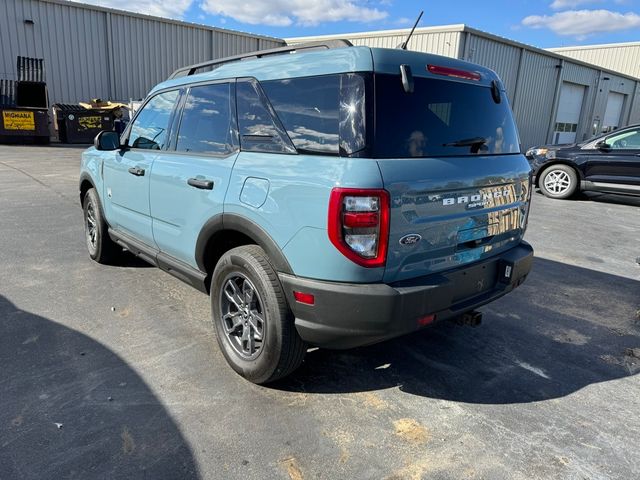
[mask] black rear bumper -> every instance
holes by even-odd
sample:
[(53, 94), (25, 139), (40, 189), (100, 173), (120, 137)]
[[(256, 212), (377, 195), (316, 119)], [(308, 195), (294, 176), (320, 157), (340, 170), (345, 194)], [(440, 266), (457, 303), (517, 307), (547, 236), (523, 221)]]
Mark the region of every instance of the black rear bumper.
[[(321, 281), (280, 274), (287, 298), (295, 316), (295, 325), (302, 338), (309, 343), (326, 348), (345, 349), (374, 343), (414, 331), (431, 322), (427, 317), (433, 314), (436, 321), (452, 318), (492, 301), (506, 294), (521, 284), (531, 270), (533, 258), (533, 248), (524, 241), (517, 246), (488, 260), (453, 270), (393, 284), (350, 284)], [(297, 302), (293, 296), (294, 291), (313, 294), (315, 299), (313, 306)]]

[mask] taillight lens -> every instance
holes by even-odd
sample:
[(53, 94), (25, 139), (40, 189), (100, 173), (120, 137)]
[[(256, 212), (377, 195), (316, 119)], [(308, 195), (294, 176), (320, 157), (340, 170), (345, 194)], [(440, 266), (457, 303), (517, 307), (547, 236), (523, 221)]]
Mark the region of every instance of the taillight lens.
[(389, 225), (389, 195), (387, 191), (380, 189), (364, 189), (334, 188), (331, 192), (329, 207), (328, 232), (330, 240), (342, 254), (359, 265), (367, 267), (379, 267), (385, 265), (388, 245)]

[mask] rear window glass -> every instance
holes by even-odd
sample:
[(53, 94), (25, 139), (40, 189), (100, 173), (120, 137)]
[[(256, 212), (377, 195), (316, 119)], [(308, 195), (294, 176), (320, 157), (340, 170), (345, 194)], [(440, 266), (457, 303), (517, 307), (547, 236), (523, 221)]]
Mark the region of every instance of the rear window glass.
[(454, 81), (414, 77), (415, 91), (410, 94), (404, 92), (399, 75), (375, 75), (376, 126), (374, 145), (374, 156), (381, 158), (511, 154), (520, 152), (518, 136), (508, 103), (503, 91), (501, 103), (495, 103), (489, 87)]

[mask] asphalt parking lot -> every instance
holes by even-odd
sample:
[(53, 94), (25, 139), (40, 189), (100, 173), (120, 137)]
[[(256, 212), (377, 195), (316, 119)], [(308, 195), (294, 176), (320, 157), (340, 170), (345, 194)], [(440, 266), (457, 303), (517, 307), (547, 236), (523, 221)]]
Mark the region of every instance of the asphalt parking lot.
[(535, 193), (527, 238), (536, 250), (535, 268), (527, 282), (514, 293), (482, 309), (485, 321), (478, 329), (443, 323), (418, 334), (370, 347), (344, 352), (312, 351), (297, 374), (268, 388), (252, 385), (231, 371), (219, 352), (209, 318), (208, 297), (131, 257), (123, 266), (105, 267), (91, 262), (86, 252), (77, 189), (80, 148), (0, 146), (0, 479), (88, 478), (319, 479), (350, 478), (375, 479), (640, 479), (640, 269), (640, 199), (598, 195), (571, 201), (553, 201)]

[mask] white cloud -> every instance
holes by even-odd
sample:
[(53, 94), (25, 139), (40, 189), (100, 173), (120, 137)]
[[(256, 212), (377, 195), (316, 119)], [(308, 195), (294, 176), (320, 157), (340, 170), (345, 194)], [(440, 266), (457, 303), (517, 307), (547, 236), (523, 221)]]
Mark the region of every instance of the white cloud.
[(570, 8), (574, 8), (584, 4), (594, 3), (598, 3), (603, 0), (555, 0), (551, 3), (550, 7), (555, 10), (561, 10)]
[(522, 25), (536, 29), (548, 29), (559, 35), (572, 36), (580, 40), (597, 33), (619, 31), (635, 28), (640, 28), (640, 15), (630, 12), (624, 14), (607, 10), (578, 10), (576, 11), (568, 11), (556, 13), (552, 15), (534, 15), (526, 17), (522, 21)]
[(412, 26), (414, 22), (415, 24), (415, 19), (411, 19), (407, 17), (403, 17), (399, 18), (393, 22), (395, 25), (402, 26)]
[(171, 1), (160, 0), (80, 0), (84, 3), (105, 7), (130, 11), (156, 16), (182, 19), (182, 18), (193, 2), (193, 0), (169, 0)]
[(343, 21), (366, 22), (381, 20), (387, 17), (387, 12), (374, 8), (369, 8), (362, 5), (363, 0), (272, 0), (268, 2), (263, 0), (203, 0), (201, 6), (203, 10), (211, 14), (230, 17), (239, 22), (250, 24), (258, 24), (274, 26), (288, 26), (293, 24), (308, 25), (315, 25), (325, 22)]

